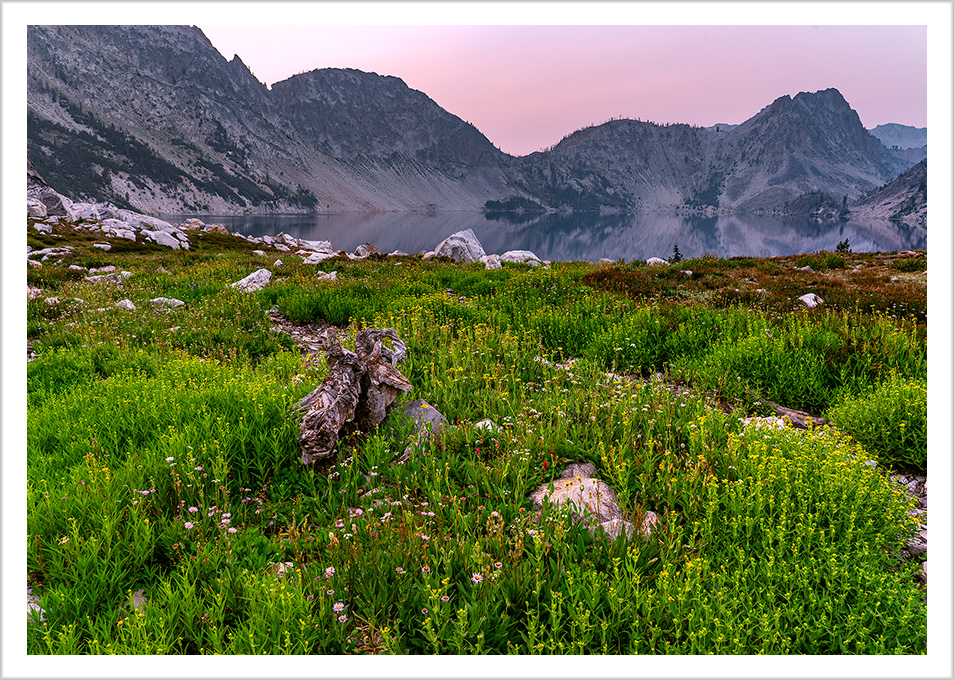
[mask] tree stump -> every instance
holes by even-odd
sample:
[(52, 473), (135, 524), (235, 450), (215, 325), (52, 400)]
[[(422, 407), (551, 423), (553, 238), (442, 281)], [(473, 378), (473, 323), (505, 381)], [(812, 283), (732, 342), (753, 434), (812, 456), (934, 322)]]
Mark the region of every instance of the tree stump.
[[(408, 393), (411, 388), (409, 381), (396, 367), (406, 357), (406, 348), (393, 329), (366, 329), (358, 332), (355, 342), (355, 353), (343, 348), (335, 328), (325, 331), (324, 342), (329, 373), (321, 385), (299, 401), (295, 408), (301, 415), (298, 440), (301, 450), (301, 462), (306, 465), (333, 457), (336, 453), (338, 440), (346, 430), (355, 428), (367, 431), (375, 429), (384, 419), (390, 406), (401, 393)], [(382, 344), (385, 338), (392, 339), (394, 350)]]

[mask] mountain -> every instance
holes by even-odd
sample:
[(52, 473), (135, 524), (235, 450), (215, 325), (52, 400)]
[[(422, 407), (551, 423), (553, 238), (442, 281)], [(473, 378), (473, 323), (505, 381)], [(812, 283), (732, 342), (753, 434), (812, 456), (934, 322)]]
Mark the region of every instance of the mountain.
[(923, 160), (889, 183), (870, 192), (850, 206), (850, 213), (853, 219), (859, 217), (877, 219), (899, 221), (912, 226), (926, 227), (927, 215), (927, 179), (926, 160)]
[(28, 156), (51, 185), (76, 200), (88, 196), (147, 213), (305, 212), (494, 210), (637, 210), (776, 211), (805, 193), (822, 192), (841, 202), (859, 198), (917, 162), (919, 150), (888, 149), (863, 128), (857, 115), (836, 89), (781, 97), (744, 123), (705, 128), (621, 119), (575, 131), (547, 151), (516, 158), (500, 151), (478, 130), (398, 78), (348, 69), (322, 69), (296, 75), (267, 89), (237, 57), (226, 61), (196, 26), (29, 26), (28, 31)]
[(927, 146), (927, 128), (920, 128), (898, 124), (891, 123), (879, 125), (868, 132), (889, 148), (908, 149), (919, 149)]
[(296, 76), (267, 89), (237, 57), (227, 62), (198, 28), (178, 26), (31, 26), (28, 30), (28, 153), (40, 173), (67, 194), (94, 196), (127, 207), (156, 212), (267, 212), (380, 210), (475, 209), (505, 193), (504, 176), (498, 165), (509, 159), (473, 128), (395, 78), (330, 69)]

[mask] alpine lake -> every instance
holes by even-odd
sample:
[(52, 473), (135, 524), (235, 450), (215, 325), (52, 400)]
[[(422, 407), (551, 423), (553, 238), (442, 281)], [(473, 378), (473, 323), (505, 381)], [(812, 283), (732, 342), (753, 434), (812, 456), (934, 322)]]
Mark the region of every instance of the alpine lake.
[(853, 252), (877, 252), (926, 248), (926, 229), (887, 221), (818, 221), (806, 218), (745, 215), (708, 217), (637, 213), (602, 215), (593, 213), (549, 214), (522, 219), (514, 214), (497, 220), (478, 212), (395, 212), (385, 213), (230, 215), (162, 215), (162, 219), (178, 224), (193, 216), (208, 224), (220, 224), (230, 232), (259, 237), (283, 233), (302, 239), (330, 241), (334, 249), (352, 252), (359, 244), (370, 243), (381, 253), (400, 251), (410, 254), (433, 250), (438, 243), (455, 232), (471, 228), (487, 253), (501, 254), (509, 250), (529, 250), (543, 260), (595, 262), (602, 258), (618, 261), (644, 260), (653, 257), (669, 258), (677, 245), (680, 254), (687, 258), (710, 254), (724, 258), (741, 256), (768, 257), (836, 250), (845, 240)]

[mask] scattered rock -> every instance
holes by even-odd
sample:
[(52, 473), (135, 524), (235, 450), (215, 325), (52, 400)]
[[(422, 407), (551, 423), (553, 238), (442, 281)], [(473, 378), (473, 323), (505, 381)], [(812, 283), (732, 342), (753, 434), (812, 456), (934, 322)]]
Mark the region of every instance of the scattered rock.
[(318, 271), (317, 273), (319, 281), (337, 281), (337, 271), (331, 272)]
[(42, 223), (34, 223), (34, 228), (37, 232), (45, 234), (52, 234), (52, 226)]
[(148, 604), (148, 599), (145, 594), (147, 590), (140, 588), (132, 593), (130, 599), (130, 604), (134, 610), (141, 612), (144, 611), (146, 604)]
[(484, 419), (475, 424), (474, 427), (476, 429), (485, 430), (489, 432), (492, 432), (500, 428), (490, 419)]
[(269, 562), (269, 572), (279, 579), (284, 578), (288, 574), (294, 572), (294, 562), (281, 562), (279, 563)]
[(205, 224), (200, 220), (196, 218), (189, 218), (182, 223), (181, 228), (187, 230), (200, 230), (204, 228)]
[(824, 303), (824, 300), (815, 294), (813, 293), (808, 293), (798, 298), (808, 309), (812, 309), (819, 305)]
[(412, 442), (405, 450), (402, 455), (396, 462), (401, 464), (407, 461), (414, 453), (419, 452), (425, 447), (427, 442), (437, 439), (443, 431), (447, 424), (446, 418), (434, 407), (422, 399), (416, 399), (402, 404), (390, 417), (396, 420), (413, 421), (415, 430), (412, 436)]
[(118, 308), (127, 310), (132, 311), (136, 311), (137, 307), (128, 299), (124, 299), (117, 302), (116, 305)]
[(47, 216), (47, 210), (45, 204), (37, 198), (28, 195), (27, 202), (27, 218), (43, 218)]
[(652, 257), (646, 260), (646, 264), (650, 266), (666, 266), (670, 263), (668, 261), (661, 258), (656, 257)]
[(43, 296), (43, 290), (37, 287), (29, 286), (28, 289), (28, 299), (37, 299)]
[(106, 243), (105, 244), (101, 243), (95, 243), (94, 242), (93, 247), (101, 249), (105, 251), (107, 251), (111, 250), (112, 246), (110, 244)]
[(486, 255), (482, 257), (481, 256), (480, 261), (484, 263), (486, 269), (501, 269), (502, 265), (500, 256), (494, 255)]
[(434, 250), (435, 256), (446, 257), (455, 262), (475, 262), (487, 255), (472, 229), (467, 229), (453, 234), (440, 243)]
[(180, 307), (186, 305), (183, 301), (176, 299), (172, 298), (161, 297), (157, 297), (149, 301), (155, 305), (160, 305), (169, 307), (174, 308)]
[(588, 520), (588, 526), (595, 526), (614, 519), (620, 519), (622, 514), (617, 502), (616, 492), (604, 482), (596, 478), (576, 476), (571, 478), (560, 478), (552, 482), (552, 492), (549, 484), (543, 484), (529, 496), (535, 508), (541, 508), (545, 501), (557, 506), (568, 506), (575, 521)]
[(815, 271), (811, 266), (807, 265), (806, 266), (798, 268), (795, 270), (800, 271), (808, 273), (815, 273)]
[(331, 252), (315, 252), (307, 257), (304, 261), (307, 264), (317, 264), (327, 259), (332, 258), (337, 256), (337, 253)]
[(219, 225), (210, 225), (205, 227), (204, 231), (206, 232), (228, 234), (229, 232), (223, 226)]
[(500, 256), (500, 260), (504, 262), (527, 263), (533, 266), (540, 266), (541, 263), (539, 258), (535, 254), (530, 251), (524, 250), (512, 250), (504, 253)]
[(160, 245), (172, 248), (174, 250), (178, 250), (182, 247), (180, 241), (167, 232), (158, 230), (153, 231), (153, 230), (142, 229), (140, 232), (143, 236)]
[(68, 268), (69, 270), (80, 271), (87, 271), (89, 270), (85, 267), (79, 266), (80, 265), (71, 264)]
[(94, 282), (121, 283), (124, 279), (119, 275), (110, 273), (112, 274), (105, 274), (88, 276), (84, 277), (86, 281)]
[(253, 249), (252, 254), (258, 256), (264, 256), (266, 253), (264, 251), (260, 250), (254, 250)]
[(274, 267), (279, 267), (283, 265), (283, 263), (281, 259), (276, 259), (274, 263), (273, 264)]
[(34, 621), (38, 618), (42, 622), (46, 622), (45, 611), (40, 605), (39, 599), (34, 595), (32, 587), (28, 585), (27, 608), (27, 613), (28, 621)]
[(368, 242), (357, 247), (354, 252), (355, 256), (362, 259), (372, 257), (383, 257), (383, 255), (377, 251), (373, 245)]
[(610, 265), (614, 264), (614, 261), (608, 258), (603, 257), (605, 258), (600, 258), (597, 263), (597, 264), (604, 265)]
[(258, 291), (265, 287), (271, 281), (272, 273), (268, 270), (263, 268), (257, 270), (240, 280), (231, 284), (231, 287), (240, 289), (247, 293)]

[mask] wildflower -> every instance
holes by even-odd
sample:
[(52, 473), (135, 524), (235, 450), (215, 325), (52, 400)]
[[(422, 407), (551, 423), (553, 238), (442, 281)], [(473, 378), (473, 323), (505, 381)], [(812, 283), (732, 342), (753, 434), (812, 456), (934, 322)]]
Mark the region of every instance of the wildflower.
[(499, 517), (499, 512), (497, 511), (492, 511), (490, 515), (491, 518), (495, 518)]
[(228, 533), (233, 534), (237, 532), (238, 531), (237, 528), (233, 527), (231, 527), (228, 529)]
[(542, 464), (543, 469), (546, 470), (547, 470), (548, 466), (548, 461), (543, 461)]
[(343, 615), (338, 616), (337, 620), (341, 623), (342, 623), (346, 622), (348, 617), (346, 615), (342, 614)]
[(430, 573), (431, 569), (427, 566), (423, 566), (421, 570), (423, 574), (424, 573)]
[(333, 606), (333, 610), (336, 612), (340, 612), (344, 610), (345, 606), (342, 602), (336, 602)]
[(503, 565), (502, 564), (501, 562), (495, 562), (494, 565), (495, 569), (501, 569)]
[(326, 594), (330, 596), (333, 595), (335, 591), (332, 589), (328, 589), (326, 592)]
[(394, 570), (399, 574), (403, 574), (404, 573), (404, 569), (402, 567), (398, 567)]
[(428, 612), (427, 608), (422, 608), (422, 614), (426, 615)]
[(190, 506), (188, 510), (190, 513), (194, 513), (198, 512), (199, 508), (195, 506)]
[(184, 527), (187, 529), (192, 529), (194, 526), (195, 525), (191, 522), (185, 522)]
[(204, 468), (201, 466), (197, 466), (193, 468), (195, 469), (193, 470), (198, 471), (203, 471)]
[(314, 595), (312, 594), (307, 596), (307, 600), (309, 600), (309, 601), (314, 599)]
[(421, 535), (421, 539), (424, 541), (428, 541), (430, 537), (428, 535), (422, 534)]
[(477, 572), (473, 572), (471, 578), (472, 582), (476, 584), (481, 582), (483, 580), (483, 576)]
[(327, 567), (325, 570), (325, 577), (327, 578), (331, 578), (335, 573), (335, 568), (333, 567)]
[(171, 457), (165, 457), (165, 461), (170, 463), (174, 461), (174, 457), (169, 456)]

